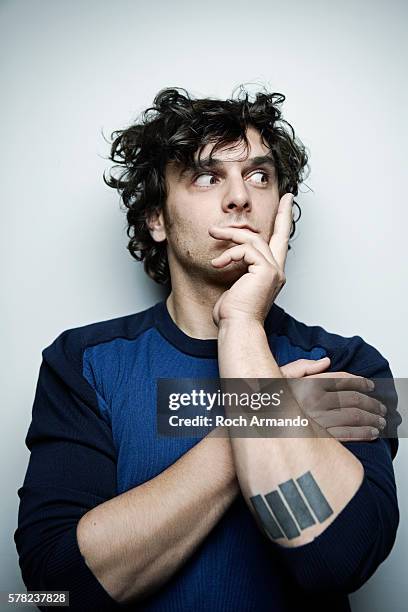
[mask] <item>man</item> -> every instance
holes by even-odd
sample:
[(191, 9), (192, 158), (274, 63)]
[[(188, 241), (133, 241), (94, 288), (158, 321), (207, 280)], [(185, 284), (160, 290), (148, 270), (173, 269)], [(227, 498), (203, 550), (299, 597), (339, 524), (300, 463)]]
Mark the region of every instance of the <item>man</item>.
[[(347, 338), (296, 321), (274, 302), (286, 280), (284, 266), (293, 229), (292, 202), (307, 162), (306, 150), (281, 118), (279, 106), (285, 97), (259, 93), (255, 100), (194, 100), (175, 89), (161, 90), (141, 121), (118, 133), (110, 157), (124, 167), (121, 176), (107, 182), (119, 190), (127, 209), (129, 249), (134, 258), (143, 260), (148, 275), (171, 289), (168, 298), (145, 311), (65, 331), (44, 351), (26, 444), (32, 453), (20, 497), (19, 523), (15, 535), (23, 578), (28, 590), (69, 590), (72, 610), (108, 610), (126, 606), (133, 610), (290, 611), (306, 606), (318, 610), (350, 610), (347, 594), (362, 586), (392, 549), (399, 519), (393, 463), (399, 440), (380, 437), (386, 411), (395, 410), (395, 395), (383, 406), (368, 379), (392, 378), (388, 362), (359, 336)], [(311, 377), (328, 381), (319, 411), (305, 396), (297, 408), (311, 417), (305, 437), (217, 437), (215, 431), (199, 439), (158, 436), (156, 428), (156, 381), (162, 378), (218, 378), (290, 380)], [(337, 406), (327, 402), (335, 377), (339, 381)]]

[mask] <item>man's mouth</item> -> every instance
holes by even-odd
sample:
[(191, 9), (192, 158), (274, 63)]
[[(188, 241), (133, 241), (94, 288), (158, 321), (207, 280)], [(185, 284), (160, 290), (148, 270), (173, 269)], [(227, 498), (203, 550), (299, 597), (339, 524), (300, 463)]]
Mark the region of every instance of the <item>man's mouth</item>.
[(242, 223), (244, 224), (231, 224), (223, 227), (225, 227), (229, 228), (229, 227), (233, 228), (244, 229), (248, 229), (256, 233), (259, 233), (259, 230), (255, 229), (254, 227), (247, 223)]

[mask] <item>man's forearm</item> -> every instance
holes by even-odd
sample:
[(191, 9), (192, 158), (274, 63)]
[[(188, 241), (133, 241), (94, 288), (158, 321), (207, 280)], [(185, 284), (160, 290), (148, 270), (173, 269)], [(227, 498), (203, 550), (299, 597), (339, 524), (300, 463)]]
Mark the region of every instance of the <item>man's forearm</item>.
[(181, 566), (220, 519), (239, 492), (229, 438), (217, 438), (209, 434), (166, 470), (154, 478), (92, 509), (80, 519), (77, 530), (78, 544), (88, 566), (111, 596), (118, 601), (123, 602), (142, 598), (158, 589)]
[[(236, 470), (240, 486), (251, 508), (256, 515), (271, 537), (284, 546), (299, 546), (312, 540), (326, 529), (350, 500), (363, 481), (364, 469), (359, 460), (339, 442), (322, 431), (323, 437), (316, 437), (316, 432), (321, 428), (316, 424), (309, 424), (304, 438), (275, 438), (269, 437), (231, 438)], [(218, 357), (220, 378), (284, 378), (270, 350), (263, 326), (256, 322), (230, 321), (220, 322), (218, 337)], [(266, 502), (273, 506), (284, 525), (284, 531), (272, 523), (265, 525), (270, 513), (264, 513)], [(294, 401), (291, 408), (298, 414), (302, 409)], [(311, 502), (310, 508), (304, 503), (304, 498)], [(292, 521), (296, 514), (300, 517), (298, 522)]]

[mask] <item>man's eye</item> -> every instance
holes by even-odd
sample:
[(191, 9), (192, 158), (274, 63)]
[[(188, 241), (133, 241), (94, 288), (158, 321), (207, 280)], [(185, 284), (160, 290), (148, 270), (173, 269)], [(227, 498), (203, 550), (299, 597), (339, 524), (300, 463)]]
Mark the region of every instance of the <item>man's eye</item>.
[[(194, 182), (199, 186), (207, 187), (213, 184), (215, 184), (216, 178), (213, 174), (209, 173), (203, 173), (195, 177)], [(214, 179), (214, 181), (211, 180)]]
[(269, 177), (267, 173), (263, 171), (257, 171), (251, 175), (250, 178), (252, 178), (257, 175), (260, 177), (257, 181), (256, 179), (255, 182), (257, 184), (267, 184), (269, 179)]

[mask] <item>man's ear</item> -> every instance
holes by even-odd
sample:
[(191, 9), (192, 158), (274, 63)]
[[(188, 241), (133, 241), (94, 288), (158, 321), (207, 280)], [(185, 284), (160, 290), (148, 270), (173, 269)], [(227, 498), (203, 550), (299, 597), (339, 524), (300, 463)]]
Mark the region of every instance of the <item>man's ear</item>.
[(164, 223), (164, 219), (163, 210), (157, 210), (152, 213), (146, 217), (146, 223), (148, 227), (150, 234), (155, 242), (161, 242), (166, 240), (166, 233)]

